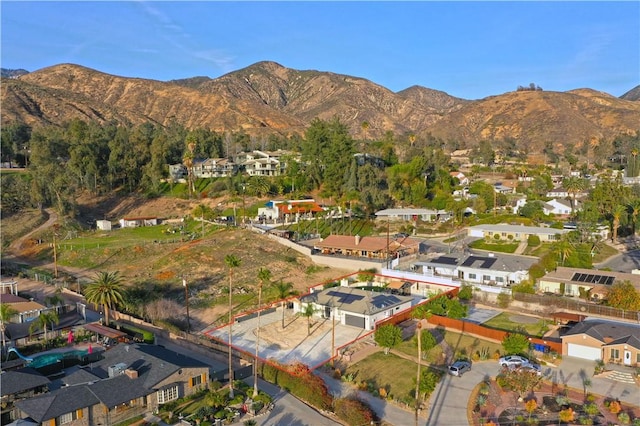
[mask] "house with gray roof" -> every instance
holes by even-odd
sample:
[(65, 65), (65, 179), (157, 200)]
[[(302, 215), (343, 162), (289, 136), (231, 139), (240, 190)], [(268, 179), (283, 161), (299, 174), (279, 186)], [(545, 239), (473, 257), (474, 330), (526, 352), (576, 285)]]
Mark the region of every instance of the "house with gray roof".
[(390, 317), (409, 308), (414, 304), (418, 303), (422, 298), (370, 291), (350, 287), (340, 286), (325, 289), (302, 296), (294, 306), (294, 312), (302, 312), (309, 303), (314, 307), (315, 316), (331, 319), (335, 318), (341, 324), (371, 330), (375, 328), (376, 322)]
[(9, 424), (14, 416), (14, 402), (20, 400), (33, 397), (39, 394), (47, 392), (51, 381), (34, 369), (30, 368), (23, 368), (19, 370), (9, 371), (5, 371), (0, 374), (0, 392), (2, 405), (1, 412), (1, 424)]
[(52, 382), (48, 393), (14, 402), (22, 418), (29, 418), (39, 423), (55, 425), (71, 424), (78, 425), (115, 424), (142, 414), (155, 411), (162, 404), (190, 395), (207, 386), (209, 378), (209, 367), (202, 362), (159, 346), (142, 344), (121, 344), (106, 352), (101, 360), (80, 368), (70, 369), (64, 377)]
[(500, 240), (526, 241), (530, 235), (534, 235), (538, 236), (542, 242), (553, 242), (559, 240), (561, 236), (570, 231), (566, 229), (558, 229), (546, 227), (540, 227), (520, 225), (500, 224), (484, 224), (473, 226), (468, 228), (468, 236), (473, 237), (487, 238)]
[(563, 345), (563, 355), (592, 360), (602, 360), (607, 363), (612, 363), (634, 367), (640, 367), (640, 326), (634, 324), (603, 320), (590, 319), (577, 324), (561, 337)]
[(440, 276), (452, 278), (462, 283), (504, 286), (509, 286), (513, 284), (518, 284), (529, 277), (528, 271), (531, 266), (537, 262), (536, 258), (498, 253), (468, 253), (451, 253), (424, 261), (414, 262), (412, 270), (419, 271), (428, 276)]

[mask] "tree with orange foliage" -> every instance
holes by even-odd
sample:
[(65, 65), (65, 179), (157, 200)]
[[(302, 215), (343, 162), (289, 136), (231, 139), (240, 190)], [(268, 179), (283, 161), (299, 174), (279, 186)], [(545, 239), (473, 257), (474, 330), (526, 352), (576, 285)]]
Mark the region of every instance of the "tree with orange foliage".
[(559, 420), (564, 423), (568, 423), (573, 422), (575, 417), (575, 413), (571, 407), (568, 408), (560, 411), (559, 414)]
[(528, 412), (529, 416), (529, 421), (531, 418), (531, 416), (538, 406), (537, 401), (534, 399), (529, 399), (525, 404), (525, 410)]

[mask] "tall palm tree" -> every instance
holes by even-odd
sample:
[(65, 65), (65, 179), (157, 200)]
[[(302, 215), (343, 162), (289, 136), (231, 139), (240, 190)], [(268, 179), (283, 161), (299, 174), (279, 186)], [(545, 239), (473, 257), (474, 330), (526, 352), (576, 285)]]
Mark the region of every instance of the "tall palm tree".
[(124, 303), (124, 294), (125, 290), (122, 280), (118, 272), (99, 272), (96, 276), (95, 280), (86, 287), (85, 292), (85, 296), (88, 302), (98, 305), (102, 305), (104, 308), (106, 325), (109, 326), (109, 310), (114, 309), (119, 305)]
[(638, 199), (634, 199), (629, 206), (629, 212), (632, 218), (633, 234), (635, 237), (636, 231), (638, 215), (640, 214), (640, 200)]
[(612, 241), (615, 242), (618, 237), (618, 229), (620, 226), (621, 220), (626, 211), (625, 207), (622, 205), (616, 205), (613, 210), (612, 215), (612, 232), (613, 230)]
[(51, 324), (51, 328), (53, 332), (53, 325), (59, 323), (59, 317), (55, 311), (48, 311), (46, 312), (41, 312), (39, 316), (32, 322), (29, 328), (29, 333), (32, 334), (35, 330), (43, 329), (44, 334), (45, 346), (47, 342), (47, 327)]
[(240, 259), (234, 255), (229, 254), (225, 256), (225, 262), (229, 270), (229, 294), (228, 298), (229, 310), (229, 322), (228, 345), (229, 346), (228, 355), (229, 381), (230, 389), (229, 398), (234, 399), (233, 384), (232, 350), (232, 322), (233, 318), (232, 313), (232, 297), (233, 275), (233, 269), (239, 267), (241, 263)]
[(587, 189), (588, 185), (586, 180), (581, 178), (572, 176), (567, 178), (563, 180), (563, 185), (568, 193), (571, 197), (571, 203), (572, 213), (574, 212), (576, 205), (576, 198), (577, 194)]
[(260, 268), (258, 272), (259, 285), (258, 286), (258, 308), (257, 317), (256, 340), (255, 356), (254, 377), (254, 392), (253, 394), (254, 398), (258, 395), (258, 391), (257, 378), (259, 349), (260, 329), (260, 313), (261, 301), (263, 285), (267, 284), (271, 281), (272, 274), (270, 270), (265, 268)]
[(277, 297), (281, 300), (282, 316), (282, 328), (285, 329), (285, 299), (292, 294), (293, 283), (288, 282), (284, 282), (280, 279), (274, 286), (277, 292)]
[(19, 313), (19, 312), (10, 305), (5, 303), (0, 303), (0, 331), (2, 334), (2, 351), (5, 347), (5, 339), (6, 323), (10, 322), (11, 318)]

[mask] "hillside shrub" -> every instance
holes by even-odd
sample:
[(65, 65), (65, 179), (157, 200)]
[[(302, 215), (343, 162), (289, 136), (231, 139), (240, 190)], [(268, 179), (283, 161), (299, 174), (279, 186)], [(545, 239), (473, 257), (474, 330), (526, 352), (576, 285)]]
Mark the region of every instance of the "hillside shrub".
[(338, 417), (349, 425), (356, 426), (372, 424), (370, 423), (376, 420), (375, 414), (371, 407), (365, 402), (354, 396), (348, 396), (350, 397), (336, 399), (334, 405), (334, 412)]
[(532, 247), (536, 247), (540, 245), (541, 243), (540, 237), (536, 235), (529, 235), (527, 242), (528, 246)]

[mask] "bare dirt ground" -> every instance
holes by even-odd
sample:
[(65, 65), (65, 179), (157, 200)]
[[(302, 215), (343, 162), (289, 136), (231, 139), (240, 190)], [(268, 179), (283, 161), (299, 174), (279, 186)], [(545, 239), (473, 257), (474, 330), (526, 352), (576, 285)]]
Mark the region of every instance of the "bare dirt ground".
[[(135, 247), (125, 251), (119, 256), (110, 257), (108, 262), (95, 268), (82, 268), (58, 265), (59, 272), (69, 274), (85, 283), (91, 281), (99, 271), (119, 271), (128, 285), (148, 281), (171, 284), (172, 295), (183, 295), (180, 277), (186, 274), (191, 282), (190, 293), (194, 303), (198, 297), (205, 297), (209, 300), (226, 297), (225, 290), (228, 283), (228, 269), (223, 258), (228, 254), (235, 254), (243, 261), (234, 273), (234, 294), (248, 295), (253, 293), (258, 282), (257, 273), (260, 268), (268, 268), (272, 273), (274, 281), (290, 282), (297, 293), (306, 293), (308, 287), (337, 278), (353, 271), (322, 267), (314, 267), (310, 259), (263, 236), (247, 230), (238, 229), (215, 233), (204, 239), (170, 245)], [(154, 216), (162, 218), (181, 217), (188, 214), (199, 204), (222, 207), (228, 204), (226, 200), (219, 199), (189, 200), (162, 198), (148, 200), (140, 198), (131, 197), (108, 199), (93, 198), (82, 200), (80, 222), (82, 224), (105, 218), (114, 220), (125, 215), (136, 216)], [(48, 244), (33, 245), (32, 240), (43, 233), (50, 232), (53, 225), (62, 221), (53, 211), (48, 211), (49, 219), (39, 227), (31, 220), (23, 230), (17, 229), (23, 225), (19, 217), (2, 218), (2, 228), (11, 227), (12, 242), (3, 252), (3, 259), (36, 266), (41, 269), (54, 271), (53, 257), (42, 256), (42, 250), (50, 249)], [(193, 329), (203, 329), (222, 318), (228, 311), (226, 303), (200, 304), (192, 303), (190, 311)], [(47, 286), (43, 283), (20, 279), (19, 290), (35, 294), (41, 300), (55, 290), (53, 286)], [(256, 300), (243, 296), (233, 310), (238, 312), (255, 307)], [(183, 300), (178, 300), (179, 306), (185, 309), (182, 315), (187, 316)]]

